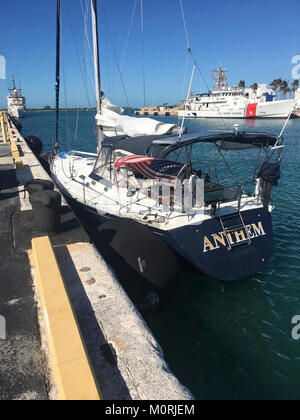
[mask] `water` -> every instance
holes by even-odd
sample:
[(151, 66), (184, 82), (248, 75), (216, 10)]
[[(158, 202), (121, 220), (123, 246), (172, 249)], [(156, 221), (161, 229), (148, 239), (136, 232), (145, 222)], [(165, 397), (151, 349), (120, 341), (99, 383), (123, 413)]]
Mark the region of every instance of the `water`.
[[(249, 278), (223, 285), (212, 279), (200, 274), (182, 274), (177, 297), (166, 311), (154, 320), (152, 330), (163, 348), (169, 366), (177, 376), (193, 393), (197, 399), (300, 399), (300, 341), (293, 340), (291, 335), (293, 315), (300, 314), (300, 202), (299, 194), (300, 184), (300, 120), (290, 120), (285, 132), (285, 150), (282, 163), (282, 176), (278, 186), (272, 192), (276, 207), (273, 213), (274, 237), (274, 255), (267, 269)], [(81, 111), (79, 115), (78, 141), (74, 143), (74, 134), (67, 136), (65, 128), (61, 130), (65, 150), (71, 148), (79, 150), (95, 151), (94, 113)], [(55, 116), (53, 112), (29, 113), (28, 118), (22, 121), (25, 135), (37, 135), (47, 146), (54, 135), (54, 124)], [(282, 120), (232, 121), (225, 121), (229, 127), (236, 123), (249, 130), (258, 130), (279, 133), (283, 124)], [(194, 130), (223, 129), (225, 124), (220, 120), (191, 120), (184, 124)], [(75, 133), (77, 113), (69, 111), (67, 120), (62, 112), (61, 123)], [(173, 117), (156, 118), (168, 121), (178, 121)], [(247, 166), (247, 162), (243, 162), (243, 166)]]

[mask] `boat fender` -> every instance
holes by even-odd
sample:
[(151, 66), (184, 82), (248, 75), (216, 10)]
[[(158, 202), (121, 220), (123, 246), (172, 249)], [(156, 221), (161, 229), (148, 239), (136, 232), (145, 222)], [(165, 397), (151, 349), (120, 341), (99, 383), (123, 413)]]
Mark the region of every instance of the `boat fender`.
[(24, 187), (24, 195), (25, 197), (27, 191), (29, 194), (29, 196), (34, 193), (44, 190), (54, 190), (54, 183), (48, 180), (38, 179), (32, 179), (26, 183)]
[(58, 232), (60, 228), (61, 208), (61, 195), (59, 192), (50, 190), (43, 190), (34, 193), (30, 195), (30, 202), (32, 206), (33, 212), (33, 218), (35, 226), (38, 232), (42, 233), (51, 232)]
[(41, 153), (43, 148), (43, 144), (41, 140), (35, 136), (27, 136), (25, 139), (28, 145), (35, 155), (39, 156)]

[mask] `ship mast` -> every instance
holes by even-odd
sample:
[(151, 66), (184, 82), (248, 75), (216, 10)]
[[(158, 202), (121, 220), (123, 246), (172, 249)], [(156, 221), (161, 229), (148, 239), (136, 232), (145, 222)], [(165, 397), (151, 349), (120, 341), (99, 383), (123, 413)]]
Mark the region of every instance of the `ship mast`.
[(14, 74), (12, 74), (12, 90), (15, 90), (16, 88), (15, 79)]
[(223, 69), (220, 65), (217, 69), (212, 72), (212, 78), (217, 81), (216, 82), (215, 90), (218, 91), (223, 89), (221, 88), (226, 88), (228, 87), (227, 80), (227, 75), (226, 77), (227, 70)]
[(56, 39), (56, 81), (55, 85), (56, 95), (56, 126), (55, 147), (58, 147), (58, 138), (59, 132), (58, 134), (59, 120), (59, 105), (60, 83), (60, 18), (61, 14), (60, 7), (60, 0), (57, 0), (57, 18)]
[[(93, 43), (94, 55), (94, 68), (95, 78), (96, 100), (96, 106), (97, 114), (101, 114), (101, 93), (100, 70), (99, 47), (98, 25), (97, 2), (96, 0), (91, 0), (92, 20)], [(97, 125), (96, 128), (96, 132), (98, 144), (98, 149), (103, 139), (103, 131), (101, 126)]]
[(9, 83), (8, 85), (8, 89), (11, 94), (14, 90), (17, 90), (16, 87), (14, 74), (12, 74), (11, 79), (10, 85)]

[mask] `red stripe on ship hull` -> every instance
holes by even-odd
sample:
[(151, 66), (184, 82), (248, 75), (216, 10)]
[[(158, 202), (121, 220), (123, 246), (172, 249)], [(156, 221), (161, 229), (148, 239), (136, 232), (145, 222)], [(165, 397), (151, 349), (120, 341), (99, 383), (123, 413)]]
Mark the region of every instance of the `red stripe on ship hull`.
[(259, 104), (255, 103), (252, 103), (247, 105), (245, 118), (252, 118), (256, 117), (257, 109), (257, 105)]

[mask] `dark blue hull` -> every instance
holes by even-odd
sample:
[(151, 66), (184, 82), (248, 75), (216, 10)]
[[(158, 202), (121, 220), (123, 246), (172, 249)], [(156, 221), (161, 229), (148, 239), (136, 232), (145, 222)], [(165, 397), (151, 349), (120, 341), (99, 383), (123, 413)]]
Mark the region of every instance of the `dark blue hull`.
[(250, 241), (245, 230), (240, 227), (229, 234), (226, 239), (222, 231), (222, 226), (219, 218), (215, 218), (205, 221), (201, 225), (187, 226), (168, 232), (164, 237), (166, 242), (181, 255), (185, 258), (198, 270), (217, 279), (224, 281), (231, 281), (246, 277), (264, 269), (268, 264), (273, 252), (273, 238), (271, 214), (263, 208), (242, 212), (243, 220), (248, 230)]
[[(273, 235), (271, 214), (263, 208), (241, 212), (244, 223), (248, 230), (250, 241), (244, 241), (247, 237), (245, 230), (240, 228), (230, 233), (227, 238), (221, 236), (222, 226), (219, 218), (215, 217), (208, 220), (199, 225), (191, 225), (172, 230), (166, 233), (161, 230), (153, 229), (150, 225), (149, 228), (156, 233), (178, 254), (189, 262), (196, 270), (222, 281), (232, 281), (247, 277), (257, 272), (264, 270), (270, 261), (273, 251)], [(72, 206), (78, 209), (85, 214), (84, 220), (89, 224), (88, 219), (94, 219), (94, 223), (107, 221), (116, 217), (108, 214), (104, 216), (96, 213), (95, 209), (85, 206), (72, 199)], [(234, 219), (240, 220), (237, 213), (228, 217), (233, 217), (231, 223), (238, 224)], [(86, 218), (87, 213), (91, 216)]]

